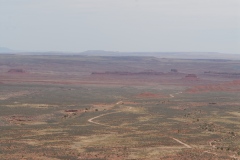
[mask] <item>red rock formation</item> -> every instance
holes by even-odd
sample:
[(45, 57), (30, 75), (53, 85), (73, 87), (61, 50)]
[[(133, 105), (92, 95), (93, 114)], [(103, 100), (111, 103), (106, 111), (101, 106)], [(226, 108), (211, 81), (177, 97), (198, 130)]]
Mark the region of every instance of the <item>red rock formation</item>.
[(27, 73), (22, 69), (11, 69), (7, 72), (10, 73)]

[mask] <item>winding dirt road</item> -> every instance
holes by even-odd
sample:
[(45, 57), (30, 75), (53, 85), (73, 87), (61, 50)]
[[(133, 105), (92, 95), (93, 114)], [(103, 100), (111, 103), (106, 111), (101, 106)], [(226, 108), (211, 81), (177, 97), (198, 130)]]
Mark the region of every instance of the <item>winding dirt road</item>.
[(116, 111), (118, 112), (113, 112), (99, 115), (99, 116), (94, 117), (90, 119), (88, 119), (88, 122), (99, 125), (111, 127), (110, 125), (105, 124), (97, 122), (94, 122), (93, 120), (98, 118), (101, 117), (112, 114), (117, 113), (122, 111)]
[[(92, 118), (88, 119), (88, 122), (99, 125), (105, 126), (112, 127), (112, 126), (105, 124), (97, 122), (94, 122), (93, 120), (98, 118), (101, 117), (112, 114), (117, 113), (122, 111), (117, 111), (115, 112), (114, 112), (102, 114), (98, 116), (96, 116)], [(117, 105), (118, 105), (122, 103), (122, 101), (118, 101), (118, 102), (114, 104)]]
[[(105, 124), (93, 121), (94, 120), (101, 117), (112, 114), (121, 112), (122, 111), (117, 111), (115, 112), (107, 113), (96, 116), (92, 118), (88, 119), (88, 122), (99, 125), (110, 127), (112, 127), (112, 126)], [(193, 148), (191, 146), (181, 141), (180, 140), (173, 137), (169, 137), (171, 138), (177, 142), (183, 145), (187, 148)], [(118, 105), (122, 103), (122, 101), (120, 101), (115, 104)], [(173, 94), (172, 96), (174, 97)], [(131, 110), (131, 107), (130, 108)]]
[[(114, 112), (98, 115), (100, 116), (96, 116), (88, 120), (88, 122), (99, 125), (110, 127), (112, 127), (112, 126), (105, 124), (97, 122), (94, 122), (93, 120), (98, 118), (101, 117), (112, 114), (122, 112), (120, 111), (116, 111), (118, 112)], [(171, 137), (169, 138), (171, 138), (177, 142), (183, 145), (187, 148), (193, 148), (191, 146), (183, 142), (178, 139)]]

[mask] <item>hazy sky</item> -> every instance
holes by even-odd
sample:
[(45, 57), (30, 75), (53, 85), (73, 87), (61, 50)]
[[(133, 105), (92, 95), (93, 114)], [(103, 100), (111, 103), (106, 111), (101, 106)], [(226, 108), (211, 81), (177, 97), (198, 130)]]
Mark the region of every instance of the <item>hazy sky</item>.
[(240, 0), (0, 0), (0, 46), (18, 50), (39, 51), (71, 51), (78, 52), (88, 50), (136, 51), (199, 51), (233, 53), (240, 53)]

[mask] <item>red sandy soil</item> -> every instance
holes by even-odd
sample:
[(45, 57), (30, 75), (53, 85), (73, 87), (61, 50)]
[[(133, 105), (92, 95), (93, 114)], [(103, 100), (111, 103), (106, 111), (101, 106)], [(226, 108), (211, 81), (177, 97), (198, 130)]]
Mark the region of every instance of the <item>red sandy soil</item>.
[(240, 91), (240, 80), (233, 80), (235, 81), (225, 82), (226, 83), (213, 84), (197, 86), (192, 87), (188, 89), (187, 90), (188, 93), (196, 93), (201, 92), (218, 91), (236, 91), (234, 92)]
[(168, 97), (168, 96), (161, 94), (156, 94), (148, 92), (144, 92), (139, 94), (135, 97), (140, 98), (164, 98)]

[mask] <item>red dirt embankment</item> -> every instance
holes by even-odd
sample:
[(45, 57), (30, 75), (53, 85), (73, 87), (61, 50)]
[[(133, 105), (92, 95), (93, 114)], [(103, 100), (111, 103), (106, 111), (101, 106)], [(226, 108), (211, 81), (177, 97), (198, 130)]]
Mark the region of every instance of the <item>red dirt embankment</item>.
[(218, 84), (214, 84), (198, 86), (195, 86), (186, 90), (189, 93), (208, 92), (211, 91), (226, 91), (230, 92), (233, 91), (237, 92), (235, 91), (240, 91), (240, 80), (235, 80), (233, 81)]

